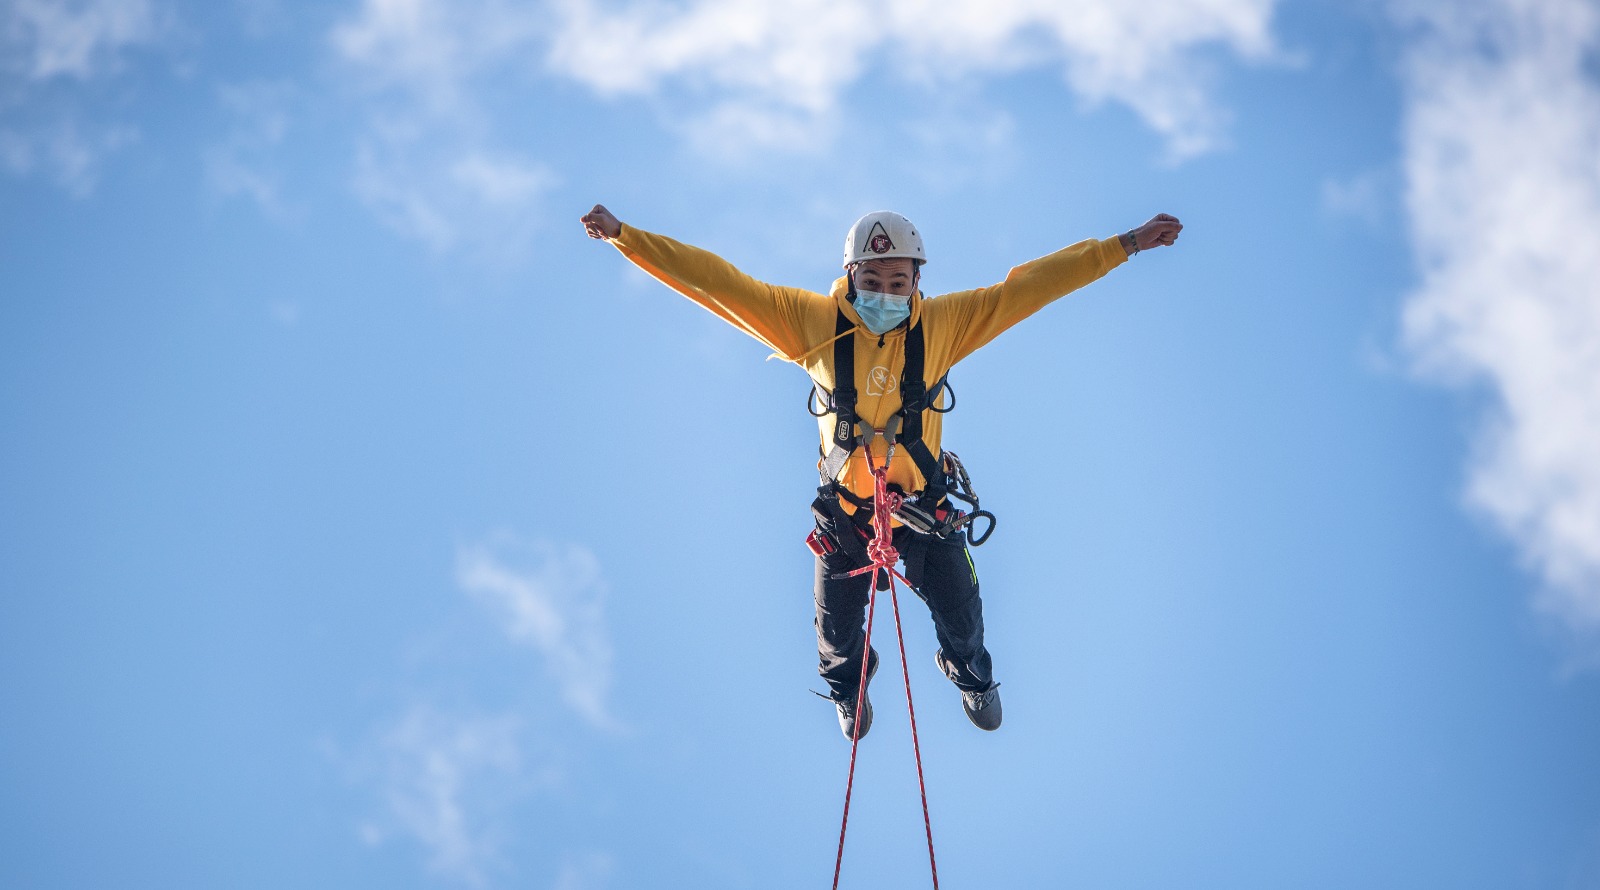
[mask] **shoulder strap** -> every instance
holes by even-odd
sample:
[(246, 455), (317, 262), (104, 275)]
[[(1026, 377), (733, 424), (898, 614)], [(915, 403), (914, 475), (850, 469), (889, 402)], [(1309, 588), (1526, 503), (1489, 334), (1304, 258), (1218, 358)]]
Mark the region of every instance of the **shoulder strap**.
[(836, 338), (834, 342), (834, 389), (829, 398), (830, 406), (835, 415), (835, 421), (831, 444), (821, 469), (824, 485), (837, 479), (858, 441), (855, 428), (858, 420), (856, 409), (858, 394), (855, 387), (854, 360), (854, 325), (841, 310), (836, 310)]
[(945, 494), (944, 473), (940, 463), (923, 441), (923, 412), (929, 408), (929, 393), (924, 380), (924, 340), (923, 327), (920, 321), (906, 332), (905, 359), (901, 377), (901, 393), (902, 399), (900, 441), (924, 478), (925, 485), (924, 492), (932, 495), (931, 501), (936, 502)]

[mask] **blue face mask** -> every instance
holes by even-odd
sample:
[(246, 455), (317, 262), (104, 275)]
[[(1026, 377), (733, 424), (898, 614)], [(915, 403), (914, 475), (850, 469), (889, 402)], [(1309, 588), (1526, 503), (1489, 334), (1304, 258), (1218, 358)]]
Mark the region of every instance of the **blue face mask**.
[(859, 290), (853, 305), (864, 324), (872, 333), (882, 335), (893, 329), (908, 319), (910, 315), (910, 295), (899, 296), (864, 290)]

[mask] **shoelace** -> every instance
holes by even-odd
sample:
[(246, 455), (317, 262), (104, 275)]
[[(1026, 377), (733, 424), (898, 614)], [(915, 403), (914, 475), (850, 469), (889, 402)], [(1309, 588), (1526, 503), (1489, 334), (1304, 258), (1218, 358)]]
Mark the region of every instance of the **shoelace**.
[(962, 691), (970, 710), (977, 711), (982, 710), (992, 703), (995, 697), (999, 683), (981, 692)]
[(830, 695), (814, 690), (808, 690), (818, 697), (841, 708), (844, 713), (849, 714), (853, 714), (856, 706), (856, 700), (845, 701), (843, 702), (836, 700)]

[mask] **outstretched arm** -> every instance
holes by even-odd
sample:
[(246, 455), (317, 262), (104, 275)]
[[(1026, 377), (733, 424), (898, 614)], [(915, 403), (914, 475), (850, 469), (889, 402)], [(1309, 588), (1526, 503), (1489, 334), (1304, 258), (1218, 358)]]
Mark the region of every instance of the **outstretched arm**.
[(621, 223), (606, 207), (598, 204), (579, 219), (589, 237), (609, 242), (647, 273), (772, 348), (779, 355), (790, 360), (808, 349), (805, 321), (817, 304), (824, 303), (831, 312), (832, 302), (819, 295), (797, 289), (774, 286), (751, 277), (713, 253)]
[(1085, 241), (1012, 269), (1004, 282), (990, 287), (953, 294), (932, 301), (924, 311), (946, 312), (954, 329), (959, 331), (951, 361), (957, 361), (984, 345), (1005, 330), (1060, 297), (1094, 281), (1142, 250), (1174, 244), (1183, 226), (1172, 214), (1158, 214), (1146, 223), (1111, 239)]

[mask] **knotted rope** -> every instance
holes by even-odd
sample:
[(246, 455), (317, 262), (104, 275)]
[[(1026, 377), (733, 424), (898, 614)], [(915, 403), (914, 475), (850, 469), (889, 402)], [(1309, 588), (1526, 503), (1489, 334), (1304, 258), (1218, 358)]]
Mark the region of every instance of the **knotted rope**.
[(869, 600), (867, 620), (856, 703), (856, 719), (853, 725), (850, 763), (833, 885), (834, 890), (838, 888), (859, 741), (861, 706), (867, 681), (871, 649), (870, 644), (877, 592), (887, 589), (890, 593), (901, 662), (927, 839), (933, 888), (939, 890), (928, 804), (907, 661), (897, 597), (895, 578), (911, 587), (910, 582), (894, 568), (900, 557), (892, 541), (891, 517), (905, 499), (903, 493), (888, 490), (887, 471), (895, 447), (891, 442), (882, 467), (873, 466), (870, 446), (862, 449), (874, 480), (874, 512), (872, 518), (873, 536), (866, 547), (871, 564), (848, 573), (844, 577), (854, 577), (869, 572), (874, 573)]

